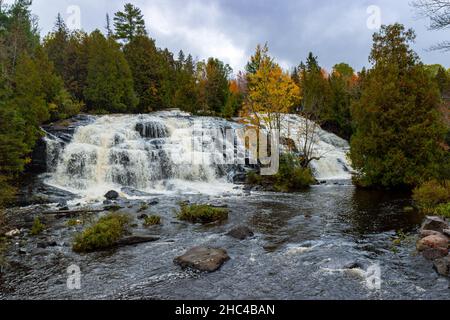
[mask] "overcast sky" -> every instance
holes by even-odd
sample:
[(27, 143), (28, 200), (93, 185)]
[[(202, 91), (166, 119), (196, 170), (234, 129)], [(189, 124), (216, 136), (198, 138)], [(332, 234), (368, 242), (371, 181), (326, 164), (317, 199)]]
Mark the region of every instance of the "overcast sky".
[(70, 26), (78, 21), (76, 13), (79, 7), (81, 28), (88, 32), (98, 28), (104, 30), (106, 12), (112, 16), (118, 10), (122, 8), (125, 2), (131, 2), (143, 10), (149, 35), (155, 39), (159, 47), (166, 47), (175, 53), (181, 49), (199, 59), (203, 59), (214, 56), (230, 64), (236, 72), (242, 69), (258, 43), (268, 42), (271, 53), (284, 68), (291, 68), (306, 58), (309, 51), (317, 55), (322, 66), (329, 69), (336, 63), (347, 62), (358, 70), (368, 65), (368, 56), (377, 19), (377, 7), (379, 10), (382, 24), (399, 22), (415, 29), (417, 34), (415, 48), (426, 64), (439, 63), (450, 68), (450, 53), (430, 52), (426, 49), (440, 40), (450, 40), (450, 31), (435, 32), (427, 30), (428, 20), (419, 19), (409, 4), (410, 0), (222, 0), (55, 0), (34, 0), (33, 11), (39, 18), (40, 31), (45, 34), (51, 30), (57, 13), (61, 13)]

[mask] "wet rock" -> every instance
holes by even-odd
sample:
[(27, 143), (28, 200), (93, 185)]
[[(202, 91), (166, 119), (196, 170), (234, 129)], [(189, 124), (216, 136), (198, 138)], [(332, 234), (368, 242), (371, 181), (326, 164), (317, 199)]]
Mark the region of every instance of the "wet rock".
[(351, 270), (356, 269), (364, 269), (364, 267), (361, 263), (357, 262), (352, 262), (347, 264), (342, 268)]
[(447, 236), (448, 237), (450, 237), (450, 229), (444, 229), (443, 232), (443, 234)]
[(58, 243), (56, 241), (52, 241), (46, 240), (48, 241), (41, 241), (37, 243), (37, 247), (43, 249), (47, 248), (48, 247), (54, 247), (58, 246)]
[(189, 250), (185, 254), (174, 259), (174, 263), (181, 266), (183, 268), (190, 268), (195, 269), (200, 271), (211, 272), (217, 271), (224, 263), (230, 259), (228, 255), (226, 250), (206, 247), (196, 247)]
[(148, 215), (146, 214), (142, 214), (138, 216), (138, 218), (139, 220), (143, 220), (148, 218)]
[(421, 230), (420, 233), (420, 238), (425, 238), (429, 236), (435, 235), (436, 236), (442, 235), (443, 234), (437, 231), (429, 230)]
[(118, 211), (122, 209), (123, 209), (123, 207), (119, 205), (115, 204), (110, 205), (106, 206), (104, 208), (105, 211)]
[(112, 190), (108, 192), (107, 192), (104, 197), (108, 200), (115, 200), (119, 198), (119, 193), (113, 190)]
[(443, 218), (435, 216), (427, 216), (421, 228), (421, 230), (429, 230), (436, 231), (442, 233), (443, 231), (444, 230), (449, 228), (448, 224)]
[(65, 207), (61, 207), (60, 206), (59, 211), (68, 211), (71, 209), (67, 206), (63, 206)]
[(229, 236), (240, 240), (244, 240), (249, 237), (253, 237), (254, 235), (253, 231), (247, 227), (245, 226), (240, 226), (233, 229), (226, 234)]
[(428, 260), (434, 261), (435, 260), (444, 257), (448, 255), (448, 250), (443, 248), (426, 248), (422, 253), (423, 257)]
[(151, 201), (147, 204), (150, 206), (154, 206), (159, 204), (159, 200), (155, 200), (157, 199)]
[(14, 229), (10, 231), (6, 233), (5, 232), (5, 236), (10, 238), (20, 235), (20, 233), (21, 233), (19, 229)]
[(21, 248), (18, 250), (19, 255), (20, 254), (23, 255), (27, 254), (27, 251), (25, 249)]
[(117, 241), (116, 245), (119, 246), (126, 246), (139, 244), (143, 243), (154, 242), (160, 240), (160, 237), (155, 236), (139, 235), (130, 235), (132, 236), (127, 236)]
[(434, 263), (434, 267), (437, 272), (441, 275), (446, 276), (450, 276), (450, 256), (445, 256), (447, 257), (440, 258), (435, 260)]
[(431, 235), (424, 238), (418, 241), (416, 246), (417, 250), (421, 252), (431, 248), (432, 249), (444, 249), (448, 251), (448, 245), (449, 239), (445, 236), (441, 234), (437, 235)]
[(144, 197), (149, 196), (150, 196), (150, 194), (133, 188), (128, 187), (124, 187), (120, 189), (122, 190), (121, 191), (126, 194), (130, 196)]
[(105, 205), (111, 205), (112, 203), (112, 201), (110, 200), (104, 200), (103, 203)]

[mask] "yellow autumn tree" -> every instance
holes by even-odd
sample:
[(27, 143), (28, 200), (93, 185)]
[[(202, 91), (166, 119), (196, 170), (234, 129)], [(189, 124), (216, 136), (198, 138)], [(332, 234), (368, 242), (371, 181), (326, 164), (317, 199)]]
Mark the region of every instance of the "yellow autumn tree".
[(283, 71), (281, 67), (270, 59), (262, 59), (260, 66), (254, 74), (248, 74), (247, 78), (248, 84), (248, 93), (246, 101), (246, 106), (248, 110), (252, 115), (254, 124), (260, 128), (264, 126), (268, 132), (280, 129), (283, 115), (289, 112), (294, 105), (299, 101), (301, 96), (300, 89), (293, 81), (288, 73)]

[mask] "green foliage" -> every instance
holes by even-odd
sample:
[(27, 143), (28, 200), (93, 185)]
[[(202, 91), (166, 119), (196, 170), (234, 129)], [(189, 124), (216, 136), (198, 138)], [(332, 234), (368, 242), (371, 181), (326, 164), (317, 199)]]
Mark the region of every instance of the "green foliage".
[(153, 40), (145, 36), (138, 36), (124, 46), (124, 53), (130, 67), (133, 78), (134, 89), (139, 99), (139, 103), (136, 111), (144, 113), (154, 110), (158, 110), (161, 106), (161, 84), (162, 76), (161, 67), (162, 59), (157, 49)]
[(215, 208), (211, 206), (207, 205), (193, 205), (181, 204), (180, 211), (177, 215), (178, 220), (187, 221), (193, 223), (198, 223), (205, 224), (219, 221), (223, 221), (228, 219), (229, 210), (225, 208)]
[(303, 168), (298, 157), (292, 154), (285, 154), (280, 157), (280, 165), (278, 173), (274, 177), (275, 181), (274, 186), (276, 191), (283, 192), (293, 192), (305, 189), (306, 188), (315, 183), (315, 181), (309, 168)]
[(113, 113), (120, 113), (133, 112), (138, 101), (134, 91), (133, 80), (130, 68), (120, 47), (113, 39), (107, 39), (97, 30), (89, 35), (88, 44), (88, 57), (86, 86), (84, 90), (84, 95), (86, 100), (86, 104), (89, 110), (107, 110)]
[(115, 37), (120, 40), (123, 40), (129, 42), (134, 40), (138, 36), (143, 36), (147, 34), (145, 27), (145, 22), (141, 10), (133, 5), (127, 2), (124, 7), (124, 11), (120, 11), (116, 13), (114, 17)]
[(67, 222), (67, 226), (70, 227), (74, 227), (80, 224), (80, 221), (77, 219), (71, 219)]
[(230, 66), (217, 59), (209, 58), (207, 62), (199, 62), (197, 66), (197, 76), (199, 84), (199, 104), (202, 112), (204, 113), (221, 114), (229, 96), (229, 77), (232, 72), (232, 70)]
[(142, 203), (139, 210), (137, 211), (140, 212), (141, 212), (145, 211), (149, 209), (149, 205), (145, 203)]
[(358, 183), (363, 186), (380, 186), (387, 187), (406, 186), (413, 187), (425, 181), (430, 177), (435, 177), (443, 156), (443, 151), (440, 145), (443, 139), (443, 129), (438, 111), (440, 96), (436, 86), (427, 73), (410, 46), (415, 37), (413, 30), (405, 30), (402, 25), (396, 24), (389, 26), (383, 26), (380, 32), (374, 35), (374, 43), (370, 59), (375, 66), (365, 77), (361, 98), (352, 104), (352, 116), (356, 131), (351, 140), (351, 157), (353, 165), (360, 173)]
[(44, 231), (46, 227), (37, 216), (34, 220), (30, 233), (31, 235), (36, 236), (40, 234)]
[(262, 176), (254, 172), (249, 172), (247, 175), (247, 183), (251, 185), (258, 185), (271, 188), (275, 191), (280, 192), (294, 192), (303, 190), (316, 183), (316, 182), (309, 168), (304, 168), (301, 163), (300, 159), (295, 154), (283, 154), (280, 158), (280, 165), (278, 173), (273, 176)]
[(414, 189), (413, 194), (413, 198), (419, 208), (423, 212), (428, 214), (432, 214), (437, 206), (450, 202), (450, 180), (445, 183), (441, 183), (436, 180), (431, 180)]
[(441, 204), (435, 208), (435, 213), (438, 215), (448, 218), (450, 218), (450, 202), (443, 204)]
[(127, 232), (127, 228), (130, 222), (130, 217), (126, 215), (117, 213), (112, 213), (99, 219), (97, 223), (88, 228), (76, 236), (73, 243), (73, 250), (76, 252), (92, 252), (98, 250), (110, 248)]
[(148, 227), (158, 225), (162, 224), (161, 223), (161, 218), (160, 216), (152, 215), (153, 216), (146, 217), (144, 220), (144, 226)]

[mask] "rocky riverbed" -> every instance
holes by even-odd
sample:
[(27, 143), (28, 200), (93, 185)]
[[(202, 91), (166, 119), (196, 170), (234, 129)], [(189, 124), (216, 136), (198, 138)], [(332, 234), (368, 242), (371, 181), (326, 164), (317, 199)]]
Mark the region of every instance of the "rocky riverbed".
[[(41, 205), (10, 209), (7, 215), (11, 225), (10, 245), (5, 258), (7, 263), (0, 276), (0, 299), (258, 299), (449, 299), (449, 279), (432, 270), (435, 262), (426, 259), (416, 249), (417, 235), (424, 217), (417, 212), (403, 209), (411, 204), (408, 196), (356, 190), (352, 185), (321, 185), (299, 194), (279, 194), (264, 192), (253, 192), (207, 196), (199, 194), (183, 195), (154, 195), (139, 199), (123, 198), (94, 202), (86, 206), (69, 205), (69, 211), (76, 211), (75, 215), (64, 215), (66, 203)], [(105, 213), (103, 209), (111, 210), (111, 206), (133, 218), (129, 242), (110, 250), (78, 255), (71, 248), (73, 237)], [(175, 214), (181, 201), (227, 206), (230, 211), (228, 221), (206, 225), (192, 224), (179, 221)], [(79, 266), (81, 273), (81, 290), (71, 290), (67, 288), (68, 266)], [(162, 225), (147, 228), (139, 218), (144, 214), (159, 214), (162, 218)], [(36, 217), (40, 217), (46, 229), (40, 235), (32, 236), (30, 230)], [(380, 269), (380, 287), (372, 287), (370, 277), (374, 266)]]

